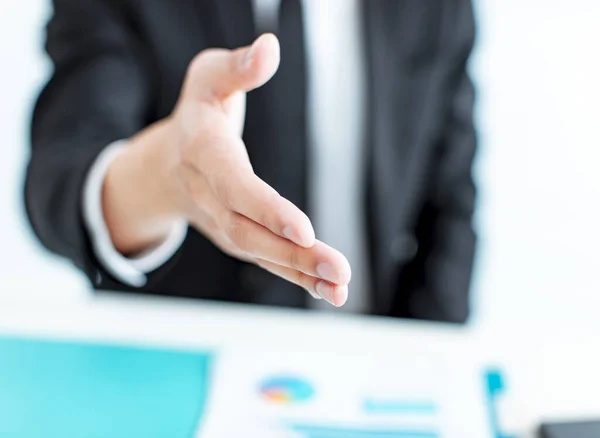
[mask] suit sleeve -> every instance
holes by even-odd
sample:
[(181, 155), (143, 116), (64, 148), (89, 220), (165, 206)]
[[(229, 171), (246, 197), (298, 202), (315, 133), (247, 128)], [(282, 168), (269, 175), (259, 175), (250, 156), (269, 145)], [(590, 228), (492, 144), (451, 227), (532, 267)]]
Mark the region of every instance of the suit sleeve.
[(476, 237), (472, 223), (475, 206), (476, 192), (472, 174), (472, 167), (477, 144), (473, 118), (475, 93), (473, 84), (467, 72), (467, 65), (474, 45), (475, 25), (471, 0), (458, 0), (443, 4), (448, 7), (446, 36), (441, 56), (442, 70), (445, 75), (447, 112), (431, 175), (432, 180), (424, 206), (421, 212), (416, 231), (419, 249), (415, 258), (401, 275), (401, 290), (409, 292), (404, 295), (408, 301), (405, 307), (411, 313), (406, 317), (452, 322), (465, 322), (469, 316), (470, 304), (470, 289), (476, 243)]
[(106, 289), (127, 289), (103, 269), (96, 259), (82, 220), (82, 193), (88, 172), (103, 149), (117, 140), (129, 138), (148, 124), (153, 100), (153, 69), (136, 37), (133, 20), (128, 20), (123, 1), (109, 0), (53, 0), (54, 11), (46, 29), (46, 49), (54, 68), (53, 75), (42, 91), (36, 103), (31, 126), (31, 154), (27, 170), (25, 186), (25, 198), (27, 214), (34, 231), (44, 246), (51, 251), (72, 261), (90, 277), (96, 287)]

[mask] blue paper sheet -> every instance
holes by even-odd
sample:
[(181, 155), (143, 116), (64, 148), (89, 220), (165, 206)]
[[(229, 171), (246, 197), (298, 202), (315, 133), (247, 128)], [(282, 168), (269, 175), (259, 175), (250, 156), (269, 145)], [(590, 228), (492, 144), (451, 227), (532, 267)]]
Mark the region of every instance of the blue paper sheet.
[(191, 438), (202, 414), (207, 394), (213, 354), (209, 352), (188, 352), (103, 345), (89, 345), (0, 338), (0, 437), (23, 438), (68, 437), (105, 438), (135, 437), (156, 438)]

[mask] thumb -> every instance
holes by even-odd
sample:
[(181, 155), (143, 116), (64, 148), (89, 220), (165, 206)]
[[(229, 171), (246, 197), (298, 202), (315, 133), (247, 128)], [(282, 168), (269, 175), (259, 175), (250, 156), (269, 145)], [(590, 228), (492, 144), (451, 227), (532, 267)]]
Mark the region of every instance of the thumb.
[(279, 66), (280, 58), (280, 48), (278, 39), (272, 34), (264, 34), (255, 40), (251, 46), (243, 47), (232, 51), (223, 49), (209, 49), (202, 52), (194, 58), (188, 69), (183, 91), (184, 96), (211, 101), (218, 100), (224, 100), (233, 94), (240, 91), (248, 92), (265, 84), (276, 72)]

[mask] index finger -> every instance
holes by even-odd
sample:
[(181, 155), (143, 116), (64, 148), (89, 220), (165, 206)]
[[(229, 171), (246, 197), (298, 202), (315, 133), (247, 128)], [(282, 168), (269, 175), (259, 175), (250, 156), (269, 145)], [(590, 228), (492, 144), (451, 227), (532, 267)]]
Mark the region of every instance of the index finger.
[(196, 149), (195, 155), (192, 161), (197, 169), (202, 173), (217, 199), (227, 208), (246, 217), (270, 230), (274, 233), (304, 247), (312, 247), (315, 242), (315, 232), (307, 215), (291, 202), (280, 195), (277, 191), (262, 180), (254, 173), (242, 140), (231, 135), (223, 137), (212, 137), (206, 141), (203, 147)]
[(224, 180), (217, 181), (215, 187), (217, 195), (225, 205), (234, 211), (265, 227), (274, 233), (304, 247), (312, 247), (315, 242), (315, 232), (307, 215), (291, 202), (280, 195), (277, 191), (262, 180), (251, 171), (245, 170)]

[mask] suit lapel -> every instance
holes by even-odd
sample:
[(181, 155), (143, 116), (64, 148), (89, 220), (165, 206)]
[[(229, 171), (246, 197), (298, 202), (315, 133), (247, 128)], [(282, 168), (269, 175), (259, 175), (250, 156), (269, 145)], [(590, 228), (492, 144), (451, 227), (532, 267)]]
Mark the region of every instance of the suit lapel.
[(399, 29), (399, 18), (402, 13), (403, 9), (407, 7), (407, 2), (404, 0), (362, 0), (363, 5), (364, 27), (365, 36), (368, 43), (367, 48), (369, 55), (371, 50), (380, 49), (394, 46), (395, 38), (401, 29)]

